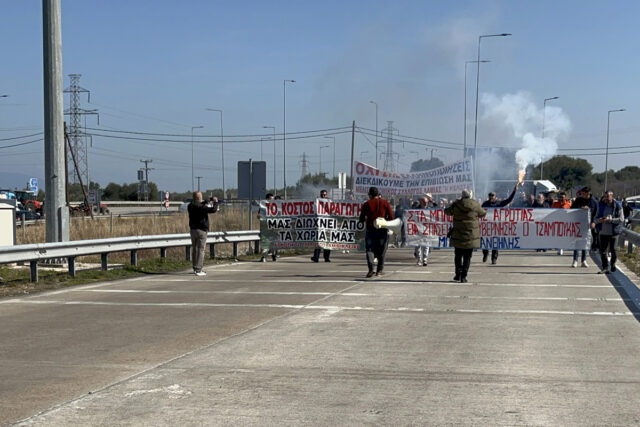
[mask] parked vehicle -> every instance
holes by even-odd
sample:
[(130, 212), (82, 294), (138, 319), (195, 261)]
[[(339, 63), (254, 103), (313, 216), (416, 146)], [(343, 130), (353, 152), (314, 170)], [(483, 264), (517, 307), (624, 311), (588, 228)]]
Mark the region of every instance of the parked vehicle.
[(23, 214), (25, 218), (25, 220), (38, 220), (43, 218), (37, 213), (29, 210), (16, 210), (16, 219), (19, 221), (23, 220), (22, 219)]
[(192, 199), (187, 199), (179, 206), (178, 211), (181, 212), (187, 212), (188, 208), (188, 205), (191, 203)]

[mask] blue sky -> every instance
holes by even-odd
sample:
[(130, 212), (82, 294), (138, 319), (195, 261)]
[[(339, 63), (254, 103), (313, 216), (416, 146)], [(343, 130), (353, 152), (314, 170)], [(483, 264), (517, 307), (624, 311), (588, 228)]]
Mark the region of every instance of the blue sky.
[[(283, 78), (297, 81), (287, 86), (287, 132), (349, 127), (353, 119), (359, 127), (375, 129), (375, 100), (379, 106), (379, 129), (390, 119), (402, 135), (463, 143), (464, 61), (476, 59), (478, 35), (508, 32), (514, 36), (482, 40), (482, 57), (493, 61), (481, 67), (480, 92), (499, 96), (526, 90), (541, 108), (544, 97), (560, 96), (552, 105), (562, 108), (573, 124), (569, 138), (559, 141), (561, 150), (595, 148), (591, 153), (601, 154), (606, 141), (607, 109), (627, 108), (626, 112), (612, 115), (610, 147), (638, 145), (640, 104), (638, 90), (638, 2), (629, 1), (454, 1), (324, 1), (107, 1), (62, 0), (65, 88), (70, 73), (82, 74), (81, 85), (91, 91), (91, 105), (83, 97), (83, 107), (99, 109), (101, 129), (189, 135), (193, 126), (205, 126), (194, 133), (212, 136), (195, 145), (195, 174), (203, 176), (204, 188), (221, 187), (220, 146), (213, 136), (219, 134), (219, 115), (204, 110), (208, 107), (224, 110), (225, 156), (225, 176), (228, 187), (235, 186), (237, 160), (260, 159), (260, 142), (238, 143), (230, 135), (271, 134), (263, 125), (273, 125), (280, 134), (283, 126)], [(6, 1), (2, 4), (0, 93), (10, 97), (0, 99), (0, 139), (25, 135), (42, 130), (42, 22), (40, 1)], [(134, 141), (95, 136), (88, 154), (91, 179), (105, 185), (109, 182), (134, 182), (140, 159), (154, 159), (151, 179), (170, 191), (185, 191), (191, 188), (191, 148), (187, 137), (183, 143)], [(323, 171), (332, 172), (332, 148), (319, 150), (332, 140), (321, 137), (287, 141), (287, 181), (291, 184), (300, 177), (300, 155), (307, 153), (310, 171), (317, 172), (321, 150)], [(0, 150), (0, 170), (42, 177), (43, 158), (42, 142)], [(349, 172), (351, 134), (336, 134), (336, 170)], [(396, 144), (400, 170), (407, 170), (412, 160), (426, 156), (425, 145)], [(356, 158), (374, 164), (374, 148), (364, 135), (356, 134)], [(615, 169), (640, 163), (640, 153), (616, 154), (612, 148), (608, 164)], [(470, 66), (468, 80), (468, 138), (473, 136), (475, 72)], [(268, 163), (267, 186), (272, 187), (273, 143), (264, 141), (263, 154)], [(436, 147), (435, 155), (449, 162), (459, 158), (462, 151)], [(505, 145), (504, 141), (483, 140), (483, 134), (496, 136), (480, 121), (478, 145)], [(276, 173), (281, 186), (282, 142), (276, 143)], [(604, 156), (585, 156), (598, 172), (604, 170)], [(88, 117), (87, 127), (98, 127), (94, 118)]]

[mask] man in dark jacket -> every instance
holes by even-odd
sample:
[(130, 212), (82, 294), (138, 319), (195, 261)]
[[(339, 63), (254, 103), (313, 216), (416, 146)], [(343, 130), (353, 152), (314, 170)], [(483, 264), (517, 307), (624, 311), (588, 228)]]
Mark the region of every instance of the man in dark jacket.
[(379, 190), (375, 187), (371, 187), (368, 192), (369, 200), (363, 204), (360, 215), (359, 221), (366, 223), (365, 236), (366, 256), (368, 268), (367, 278), (374, 276), (374, 258), (377, 258), (378, 262), (375, 274), (378, 276), (383, 274), (384, 263), (388, 240), (388, 230), (385, 228), (374, 228), (376, 218), (383, 218), (387, 220), (394, 220), (394, 215), (389, 202), (381, 198), (379, 194)]
[[(613, 192), (609, 191), (603, 197), (603, 201), (599, 204), (597, 213), (594, 222), (599, 231), (600, 243), (600, 250), (602, 266), (600, 273), (608, 274), (617, 270), (615, 265), (617, 258), (616, 248), (618, 238), (624, 223), (623, 210), (621, 204), (614, 199)], [(610, 263), (607, 255), (610, 252)]]
[[(512, 202), (518, 187), (519, 183), (517, 182), (512, 192), (508, 198), (504, 200), (499, 201), (496, 196), (497, 195), (493, 192), (488, 193), (489, 199), (482, 204), (482, 208), (487, 208), (504, 207), (508, 205)], [(491, 255), (491, 261), (494, 266), (497, 262), (499, 253), (498, 250), (493, 249)], [(483, 262), (487, 262), (489, 251), (485, 249), (483, 252)]]
[[(571, 205), (570, 209), (585, 209), (590, 211), (589, 220), (592, 234), (592, 238), (598, 238), (595, 234), (595, 223), (592, 222), (597, 213), (598, 207), (598, 202), (592, 196), (590, 187), (584, 187), (577, 192), (577, 197)], [(588, 265), (586, 259), (586, 250), (581, 250), (581, 266), (587, 269)], [(574, 250), (573, 257), (572, 268), (576, 268), (578, 263), (578, 250)]]
[(192, 243), (191, 248), (191, 255), (194, 273), (196, 276), (205, 276), (206, 272), (202, 270), (203, 265), (207, 234), (209, 230), (209, 221), (208, 214), (217, 212), (218, 208), (218, 199), (215, 197), (211, 198), (208, 203), (203, 203), (203, 197), (200, 191), (193, 192), (192, 202), (188, 205), (189, 223), (191, 239)]
[(487, 212), (473, 199), (471, 190), (463, 190), (460, 199), (454, 202), (444, 210), (445, 214), (453, 217), (453, 227), (449, 245), (455, 248), (454, 256), (455, 272), (454, 281), (467, 282), (467, 276), (474, 248), (480, 247), (480, 234), (478, 218), (485, 216)]

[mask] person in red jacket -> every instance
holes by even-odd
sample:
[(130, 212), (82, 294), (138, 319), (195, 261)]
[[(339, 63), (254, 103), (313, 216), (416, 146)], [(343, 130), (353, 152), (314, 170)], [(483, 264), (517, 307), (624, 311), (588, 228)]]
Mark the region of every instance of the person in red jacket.
[(367, 278), (374, 276), (374, 258), (377, 258), (378, 262), (375, 275), (379, 276), (383, 274), (384, 262), (388, 241), (388, 231), (385, 227), (377, 229), (374, 227), (375, 219), (381, 217), (390, 220), (394, 219), (394, 214), (388, 201), (383, 199), (379, 194), (379, 190), (375, 187), (371, 187), (368, 192), (369, 200), (363, 204), (359, 220), (366, 223), (365, 237), (366, 255), (368, 269)]
[[(557, 201), (553, 202), (552, 207), (552, 208), (569, 209), (571, 208), (571, 201), (566, 197), (566, 193), (564, 192), (559, 192)], [(558, 249), (557, 252), (558, 255), (563, 255), (563, 249)]]

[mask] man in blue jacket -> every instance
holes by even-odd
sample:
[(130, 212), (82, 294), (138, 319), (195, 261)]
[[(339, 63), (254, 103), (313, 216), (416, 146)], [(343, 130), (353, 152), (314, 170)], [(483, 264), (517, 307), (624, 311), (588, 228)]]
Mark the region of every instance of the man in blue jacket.
[[(617, 270), (615, 265), (617, 258), (616, 248), (618, 237), (624, 223), (623, 210), (621, 204), (615, 200), (612, 191), (607, 191), (599, 205), (598, 210), (594, 222), (599, 233), (600, 241), (600, 249), (602, 269), (599, 273), (608, 274)], [(607, 255), (608, 251), (610, 254), (610, 263)]]

